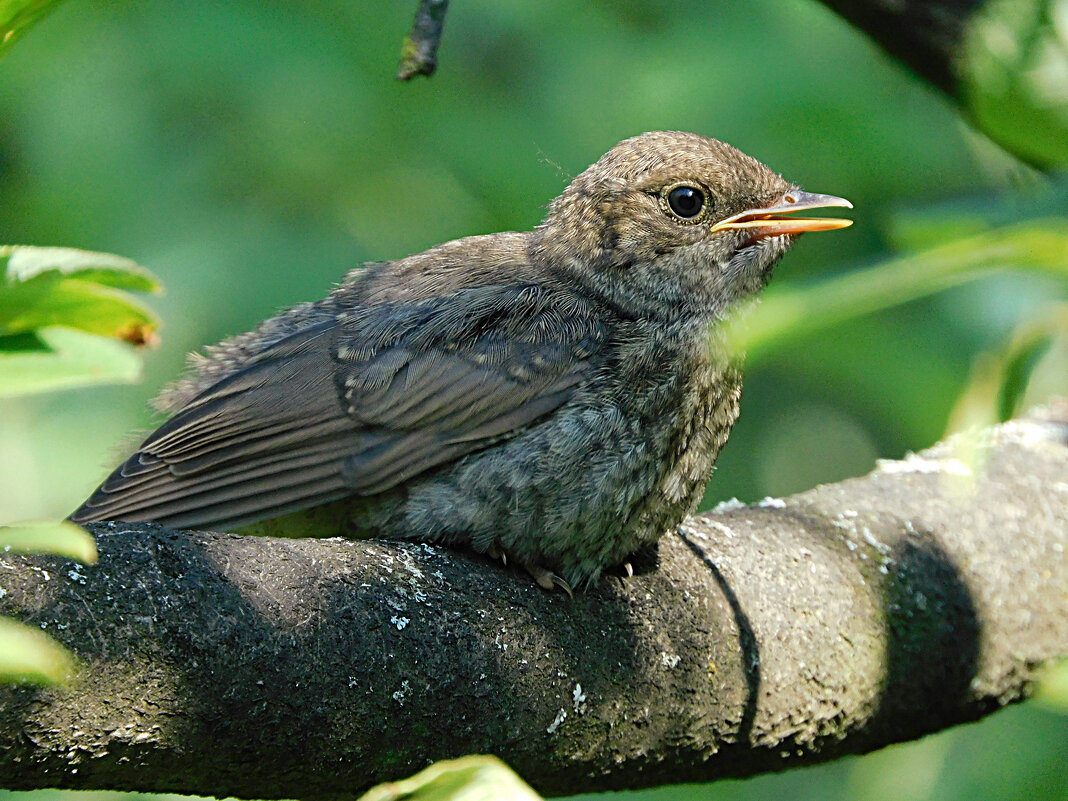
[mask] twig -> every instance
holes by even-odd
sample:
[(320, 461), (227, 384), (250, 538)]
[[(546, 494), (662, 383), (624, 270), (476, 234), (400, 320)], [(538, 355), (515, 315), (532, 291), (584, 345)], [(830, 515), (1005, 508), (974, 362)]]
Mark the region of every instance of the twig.
[(401, 58), (396, 76), (398, 80), (407, 81), (417, 75), (431, 76), (437, 67), (437, 52), (442, 34), (446, 14), (448, 7), (448, 0), (420, 0), (411, 31), (402, 43)]

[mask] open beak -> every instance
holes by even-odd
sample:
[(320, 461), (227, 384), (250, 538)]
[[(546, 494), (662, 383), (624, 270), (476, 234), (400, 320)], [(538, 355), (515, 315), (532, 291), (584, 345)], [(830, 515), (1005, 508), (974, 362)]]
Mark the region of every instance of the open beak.
[(835, 196), (809, 193), (798, 190), (790, 190), (774, 206), (749, 209), (722, 220), (711, 227), (710, 232), (734, 229), (751, 229), (755, 239), (774, 236), (800, 234), (805, 232), (834, 230), (851, 226), (853, 220), (836, 218), (798, 217), (793, 216), (796, 212), (829, 207), (853, 208), (848, 200)]

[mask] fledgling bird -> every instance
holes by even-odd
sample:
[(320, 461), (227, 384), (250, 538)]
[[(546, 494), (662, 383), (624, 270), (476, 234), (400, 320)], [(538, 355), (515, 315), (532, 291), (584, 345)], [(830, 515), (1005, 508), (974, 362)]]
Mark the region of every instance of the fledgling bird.
[(75, 521), (154, 521), (172, 527), (230, 529), (319, 507), (351, 535), (468, 544), (478, 551), (505, 555), (526, 567), (541, 585), (594, 583), (603, 570), (657, 539), (695, 509), (738, 413), (741, 378), (724, 345), (721, 325), (736, 303), (757, 293), (798, 233), (848, 227), (850, 220), (788, 216), (819, 207), (852, 207), (840, 197), (808, 194), (730, 145), (689, 132), (650, 132), (621, 142), (570, 183), (535, 230), (462, 238), (409, 257), (355, 269), (325, 299), (296, 306), (194, 358), (189, 374), (163, 393), (156, 404), (171, 414), (70, 518)]

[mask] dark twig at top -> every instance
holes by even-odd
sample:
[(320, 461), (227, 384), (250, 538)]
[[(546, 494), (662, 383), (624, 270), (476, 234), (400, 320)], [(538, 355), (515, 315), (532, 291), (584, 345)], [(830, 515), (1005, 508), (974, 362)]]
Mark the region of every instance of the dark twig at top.
[(448, 0), (421, 0), (417, 9), (411, 30), (402, 43), (401, 58), (396, 76), (398, 80), (407, 81), (417, 75), (431, 76), (437, 67), (437, 52), (442, 34), (446, 14), (448, 7)]

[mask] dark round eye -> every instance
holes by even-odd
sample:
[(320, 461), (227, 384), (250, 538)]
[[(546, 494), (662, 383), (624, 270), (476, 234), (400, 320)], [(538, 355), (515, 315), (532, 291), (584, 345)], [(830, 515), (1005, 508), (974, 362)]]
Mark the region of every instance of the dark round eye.
[(705, 197), (702, 191), (694, 187), (682, 185), (674, 188), (667, 194), (667, 202), (670, 209), (674, 214), (683, 219), (692, 219), (700, 214), (704, 206)]

